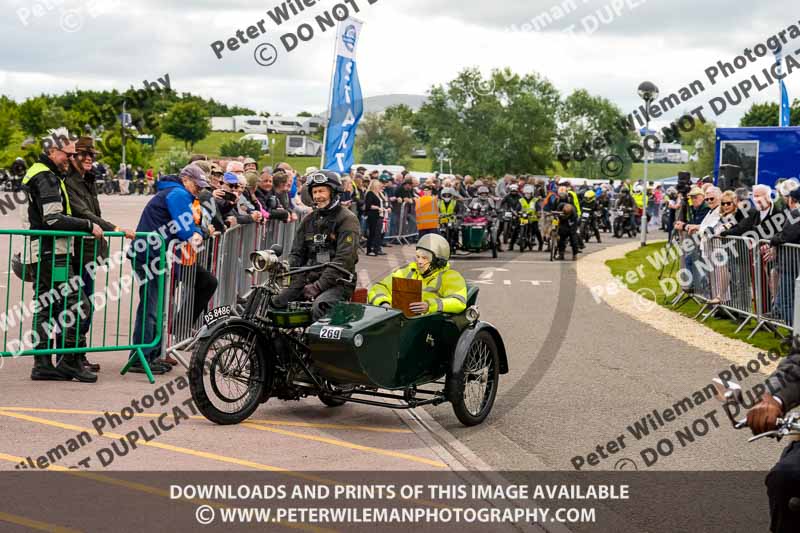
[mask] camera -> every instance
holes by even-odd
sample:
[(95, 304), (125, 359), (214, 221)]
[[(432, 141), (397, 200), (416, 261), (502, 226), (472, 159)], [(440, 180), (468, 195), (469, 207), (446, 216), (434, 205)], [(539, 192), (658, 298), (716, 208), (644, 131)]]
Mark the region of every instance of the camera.
[(677, 183), (675, 187), (680, 195), (686, 197), (691, 189), (691, 173), (683, 171), (685, 172), (678, 172), (678, 179)]

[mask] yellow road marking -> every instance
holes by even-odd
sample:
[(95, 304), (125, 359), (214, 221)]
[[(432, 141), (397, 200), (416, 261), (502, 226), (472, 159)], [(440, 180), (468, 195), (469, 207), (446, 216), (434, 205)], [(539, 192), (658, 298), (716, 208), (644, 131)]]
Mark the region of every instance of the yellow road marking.
[(55, 533), (74, 533), (82, 530), (72, 529), (51, 524), (8, 513), (0, 512), (0, 521), (16, 524), (40, 531), (45, 531)]
[[(374, 432), (397, 433), (413, 433), (411, 429), (389, 428), (375, 426), (329, 423), (317, 423), (259, 419), (248, 419), (247, 422), (254, 423), (283, 426), (317, 428), (326, 429), (359, 430)], [(0, 411), (31, 412), (67, 414), (105, 415), (103, 411), (82, 410), (74, 409), (29, 408), (25, 407), (0, 407)], [(155, 418), (159, 417), (162, 413), (135, 413), (133, 417), (146, 417)], [(205, 420), (205, 417), (199, 416), (190, 416), (190, 419)]]
[(351, 443), (346, 441), (298, 433), (248, 422), (243, 422), (241, 425), (255, 429), (308, 440), (319, 442), (366, 452), (398, 458), (441, 468), (448, 468), (448, 465), (442, 462), (404, 453)]
[[(157, 496), (165, 497), (173, 501), (178, 501), (195, 505), (208, 505), (217, 509), (226, 508), (227, 506), (215, 503), (215, 502), (201, 499), (193, 500), (182, 498), (173, 499), (168, 491), (136, 482), (132, 482), (100, 474), (84, 471), (79, 471), (55, 465), (50, 465), (45, 469), (56, 471), (65, 472), (69, 474), (91, 479), (103, 483), (114, 485)], [(336, 531), (336, 530), (283, 522), (275, 522), (276, 525), (281, 525), (289, 528), (302, 529), (315, 532), (323, 533)], [(18, 464), (24, 460), (24, 458), (11, 455), (0, 452), (0, 459)], [(70, 532), (79, 531), (62, 528), (55, 529), (43, 529), (46, 531)], [(0, 520), (3, 520), (4, 513), (0, 512)]]
[[(403, 459), (440, 468), (449, 468), (445, 463), (408, 454), (366, 446), (356, 444), (340, 440), (303, 434), (246, 422), (243, 426), (302, 439), (315, 441), (356, 450), (374, 453), (381, 455)], [(287, 473), (306, 479), (320, 480), (314, 477), (292, 472), (287, 469), (220, 455), (181, 447), (153, 441), (147, 442), (142, 441), (136, 444), (158, 448), (203, 458), (249, 467), (255, 469)], [(113, 439), (122, 439), (125, 435), (104, 431), (102, 435), (92, 428), (85, 428), (78, 426), (13, 412), (0, 410), (0, 416), (5, 416), (79, 432), (86, 431), (92, 434)]]
[[(139, 441), (137, 445), (152, 447), (226, 463), (239, 465), (259, 470), (278, 472), (293, 476), (318, 482), (324, 479), (300, 473), (294, 472), (287, 469), (241, 459), (224, 456), (208, 452), (204, 452), (153, 441), (149, 442)], [(104, 432), (101, 436), (96, 430), (49, 420), (18, 413), (0, 411), (0, 416), (10, 417), (78, 432), (86, 432), (111, 439), (122, 439), (124, 435), (108, 432)], [(332, 480), (324, 480), (327, 482)]]

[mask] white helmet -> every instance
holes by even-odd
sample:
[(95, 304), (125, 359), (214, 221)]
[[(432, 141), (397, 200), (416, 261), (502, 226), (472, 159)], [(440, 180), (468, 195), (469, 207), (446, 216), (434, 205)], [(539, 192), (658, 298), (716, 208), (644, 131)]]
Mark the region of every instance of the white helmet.
[(519, 188), (517, 184), (510, 184), (508, 188), (509, 192), (518, 192), (519, 190)]
[(523, 188), (523, 194), (526, 195), (533, 195), (535, 191), (533, 186), (531, 185), (525, 185)]
[(636, 184), (633, 189), (633, 192), (638, 194), (642, 192), (642, 188), (641, 184)]
[(447, 239), (437, 234), (428, 234), (419, 239), (416, 248), (425, 250), (433, 254), (434, 260), (439, 259), (445, 262), (449, 260), (450, 256), (450, 246)]

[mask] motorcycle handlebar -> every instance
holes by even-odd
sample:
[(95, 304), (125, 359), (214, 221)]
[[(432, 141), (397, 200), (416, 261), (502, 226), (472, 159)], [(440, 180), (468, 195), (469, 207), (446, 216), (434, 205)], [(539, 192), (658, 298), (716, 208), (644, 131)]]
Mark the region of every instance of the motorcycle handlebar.
[(344, 268), (333, 262), (326, 262), (328, 263), (323, 263), (306, 267), (302, 267), (295, 269), (291, 269), (287, 272), (276, 276), (279, 278), (320, 270), (330, 267), (338, 271), (348, 277), (344, 281), (352, 284), (354, 275)]

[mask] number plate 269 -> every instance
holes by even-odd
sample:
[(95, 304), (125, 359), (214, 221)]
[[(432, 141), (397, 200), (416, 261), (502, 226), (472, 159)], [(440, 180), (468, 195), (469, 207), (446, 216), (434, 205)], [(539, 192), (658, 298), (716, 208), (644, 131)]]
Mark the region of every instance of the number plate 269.
[(319, 336), (322, 339), (327, 339), (336, 340), (341, 339), (343, 329), (339, 327), (333, 327), (325, 326), (327, 327), (322, 327)]

